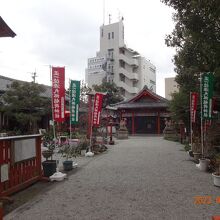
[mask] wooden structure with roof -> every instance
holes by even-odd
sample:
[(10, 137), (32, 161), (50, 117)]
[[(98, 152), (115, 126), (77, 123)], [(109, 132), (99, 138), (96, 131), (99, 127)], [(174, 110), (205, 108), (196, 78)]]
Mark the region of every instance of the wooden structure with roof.
[(15, 37), (16, 35), (11, 29), (5, 22), (0, 15), (0, 37)]
[(130, 134), (161, 134), (165, 126), (165, 118), (169, 118), (170, 114), (168, 110), (168, 101), (164, 98), (154, 93), (145, 86), (136, 96), (128, 100), (117, 103), (110, 106), (118, 111), (121, 119), (126, 117), (127, 123), (127, 127)]

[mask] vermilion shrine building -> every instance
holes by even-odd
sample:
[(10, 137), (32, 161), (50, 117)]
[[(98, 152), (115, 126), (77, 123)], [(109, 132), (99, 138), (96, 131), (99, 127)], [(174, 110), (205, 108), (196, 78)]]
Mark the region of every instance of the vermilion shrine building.
[(130, 134), (161, 134), (165, 126), (165, 119), (170, 117), (170, 114), (168, 110), (168, 101), (164, 98), (154, 93), (145, 86), (136, 96), (128, 100), (124, 101), (111, 105), (119, 114), (121, 119), (126, 118), (127, 123), (127, 127)]

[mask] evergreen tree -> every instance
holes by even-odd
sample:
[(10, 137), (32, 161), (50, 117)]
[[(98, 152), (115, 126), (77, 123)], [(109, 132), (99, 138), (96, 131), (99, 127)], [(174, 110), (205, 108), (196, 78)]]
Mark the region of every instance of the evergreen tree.
[[(186, 110), (184, 117), (181, 110), (189, 106), (189, 95), (190, 91), (199, 91), (199, 81), (200, 73), (207, 72), (213, 72), (215, 77), (214, 84), (214, 96), (220, 96), (220, 7), (219, 0), (177, 0), (161, 0), (167, 5), (174, 8), (175, 12), (172, 19), (175, 21), (175, 27), (172, 33), (166, 37), (165, 41), (168, 46), (176, 48), (176, 54), (174, 57), (175, 70), (177, 74), (176, 80), (180, 87), (179, 94), (174, 95), (170, 105), (170, 108), (177, 117), (178, 118), (182, 117), (186, 120), (188, 113)], [(179, 100), (184, 100), (183, 105), (178, 106)]]
[(103, 81), (101, 85), (94, 85), (93, 88), (96, 92), (106, 92), (107, 94), (104, 100), (104, 106), (105, 106), (119, 102), (123, 100), (123, 97), (121, 96), (119, 88), (113, 83), (111, 83)]
[(42, 96), (42, 95), (46, 90), (44, 86), (38, 84), (25, 82), (23, 83), (16, 81), (14, 81), (11, 85), (10, 89), (2, 96), (2, 99), (4, 104), (2, 109), (9, 118), (16, 125), (17, 129), (21, 130), (22, 133), (32, 133), (36, 132), (38, 128), (36, 123), (41, 120), (42, 116), (51, 112), (51, 103), (50, 99)]

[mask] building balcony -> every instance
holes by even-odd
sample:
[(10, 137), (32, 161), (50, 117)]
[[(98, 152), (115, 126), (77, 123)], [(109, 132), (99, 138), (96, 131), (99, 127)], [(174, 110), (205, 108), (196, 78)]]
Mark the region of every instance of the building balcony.
[(131, 73), (127, 71), (127, 70), (123, 68), (119, 68), (119, 74), (122, 74), (128, 78), (128, 79), (133, 80), (137, 80), (138, 82), (139, 78), (139, 77), (137, 73)]
[(138, 61), (136, 58), (132, 58), (132, 64), (130, 65), (137, 67), (139, 66)]
[(135, 58), (130, 58), (126, 56), (123, 54), (119, 54), (119, 60), (122, 60), (129, 65), (138, 67), (138, 60)]
[(128, 85), (124, 82), (121, 81), (117, 83), (117, 86), (122, 88), (129, 93), (133, 94), (137, 94), (139, 90), (138, 89), (137, 87), (132, 87)]

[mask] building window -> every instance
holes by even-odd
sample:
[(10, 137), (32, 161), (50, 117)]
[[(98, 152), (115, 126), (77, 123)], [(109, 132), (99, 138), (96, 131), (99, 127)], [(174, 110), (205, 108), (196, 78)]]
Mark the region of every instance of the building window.
[(118, 61), (120, 62), (120, 67), (125, 68), (125, 62), (122, 60)]
[(125, 76), (122, 74), (120, 74), (120, 81), (125, 82)]
[(101, 29), (101, 37), (103, 37), (103, 29)]
[(125, 50), (121, 48), (120, 47), (119, 51), (121, 54), (125, 54)]
[(114, 49), (108, 49), (108, 57), (111, 59), (113, 59), (114, 53)]
[(108, 39), (110, 39), (111, 35), (111, 33), (108, 33)]
[(114, 39), (114, 32), (112, 32), (112, 39)]

